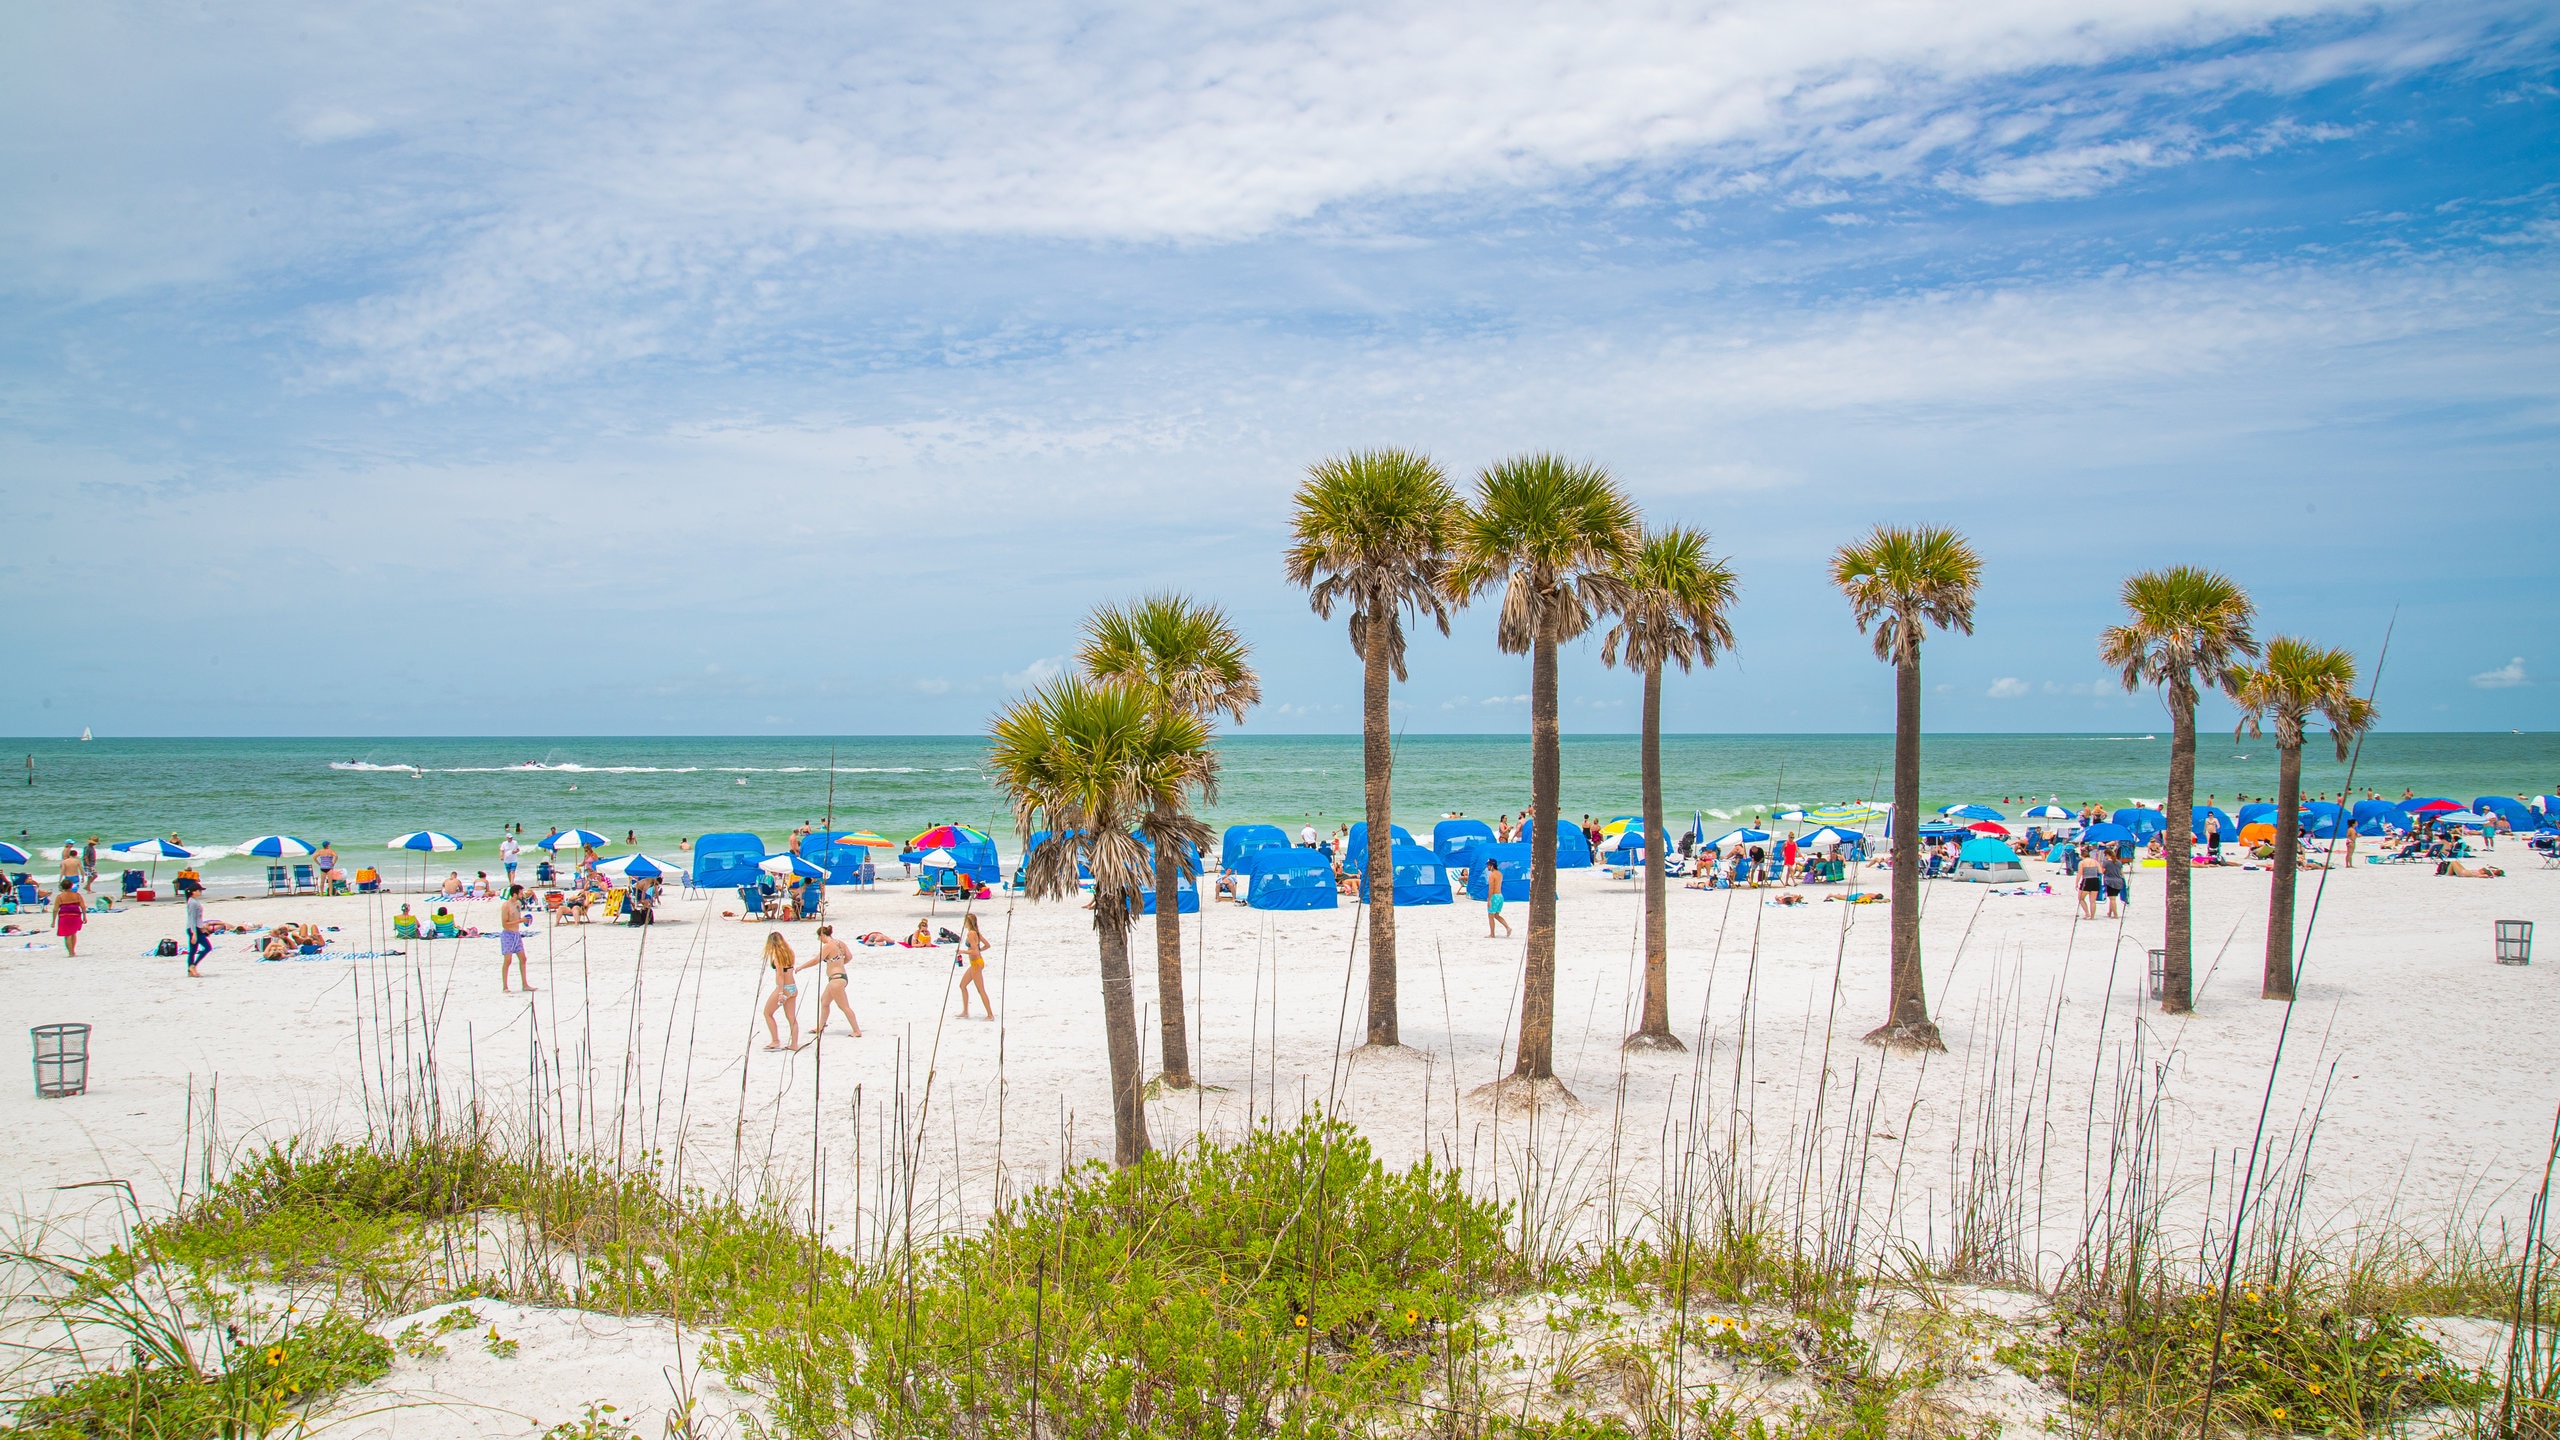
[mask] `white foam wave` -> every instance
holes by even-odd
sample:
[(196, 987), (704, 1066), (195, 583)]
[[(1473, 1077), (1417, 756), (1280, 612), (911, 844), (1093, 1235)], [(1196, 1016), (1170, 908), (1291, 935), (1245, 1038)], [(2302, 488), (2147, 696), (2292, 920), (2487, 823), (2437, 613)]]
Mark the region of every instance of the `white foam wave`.
[(418, 767), (407, 764), (378, 764), (361, 761), (329, 762), (331, 770), (351, 772), (393, 772), (407, 774), (417, 773)]

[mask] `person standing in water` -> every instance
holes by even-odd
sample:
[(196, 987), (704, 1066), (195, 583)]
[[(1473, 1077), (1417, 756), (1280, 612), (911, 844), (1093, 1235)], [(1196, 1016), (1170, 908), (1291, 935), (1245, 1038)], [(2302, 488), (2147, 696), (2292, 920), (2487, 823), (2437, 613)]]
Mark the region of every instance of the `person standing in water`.
[(854, 1039), (861, 1036), (858, 1020), (850, 1006), (847, 993), (848, 967), (852, 958), (849, 947), (834, 937), (834, 926), (820, 925), (817, 931), (818, 949), (814, 962), (825, 966), (825, 981), (814, 1023), (814, 1035), (824, 1036), (830, 1009), (841, 1012)]
[(958, 1018), (970, 1018), (968, 1007), (970, 989), (974, 987), (986, 1013), (983, 1018), (994, 1020), (993, 1007), (983, 980), (988, 942), (981, 931), (975, 914), (973, 910), (964, 914), (964, 932), (961, 944), (963, 955), (957, 963), (965, 963), (967, 968), (959, 984), (962, 1008)]
[(800, 1030), (796, 1006), (797, 986), (795, 976), (799, 966), (793, 951), (779, 931), (770, 931), (761, 953), (768, 968), (772, 987), (762, 1011), (771, 1041), (765, 1049), (770, 1053), (784, 1050), (776, 1012), (789, 1018), (791, 1038), (788, 1049), (794, 1051), (801, 1047)]
[(521, 897), (524, 889), (521, 885), (510, 884), (500, 911), (499, 951), (501, 960), (502, 993), (509, 990), (508, 968), (511, 960), (527, 994), (534, 993), (535, 989), (530, 983), (528, 963), (522, 929), (524, 913)]

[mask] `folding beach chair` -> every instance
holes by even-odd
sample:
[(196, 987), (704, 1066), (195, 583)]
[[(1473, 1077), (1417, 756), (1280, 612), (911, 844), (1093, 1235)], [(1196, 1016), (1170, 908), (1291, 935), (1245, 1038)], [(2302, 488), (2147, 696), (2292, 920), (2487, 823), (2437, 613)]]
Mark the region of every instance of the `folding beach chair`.
[(119, 883), (123, 896), (131, 897), (146, 887), (146, 875), (142, 869), (129, 869), (121, 872)]
[(312, 868), (308, 865), (298, 864), (292, 867), (293, 874), (292, 889), (296, 893), (317, 888)]
[(266, 879), (267, 893), (271, 895), (289, 890), (290, 886), (286, 867), (282, 865), (271, 865), (266, 868)]

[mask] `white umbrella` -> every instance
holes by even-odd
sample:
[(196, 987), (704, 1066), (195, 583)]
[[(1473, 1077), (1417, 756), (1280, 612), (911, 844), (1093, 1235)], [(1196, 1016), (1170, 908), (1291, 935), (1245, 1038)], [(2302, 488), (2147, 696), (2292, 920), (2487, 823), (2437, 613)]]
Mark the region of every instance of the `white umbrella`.
[[(819, 866), (795, 854), (785, 853), (770, 856), (759, 862), (758, 868), (766, 873), (812, 878), (824, 878), (826, 872)], [(946, 854), (945, 863), (950, 863)]]
[(2057, 804), (2047, 803), (2028, 808), (2024, 813), (2025, 818), (2035, 820), (2070, 820), (2076, 817), (2074, 812)]
[(947, 869), (956, 868), (956, 861), (947, 849), (938, 848), (923, 856), (920, 862), (925, 867)]

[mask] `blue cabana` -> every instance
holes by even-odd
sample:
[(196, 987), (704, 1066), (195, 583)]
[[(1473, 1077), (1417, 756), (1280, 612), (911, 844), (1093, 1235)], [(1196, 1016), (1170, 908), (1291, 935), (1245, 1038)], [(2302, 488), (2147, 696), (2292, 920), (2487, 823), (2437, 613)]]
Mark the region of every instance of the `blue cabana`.
[(1292, 843), (1281, 827), (1265, 824), (1241, 824), (1227, 827), (1221, 838), (1220, 868), (1224, 871), (1238, 870), (1245, 857), (1259, 850), (1274, 847), (1286, 848)]
[(2085, 827), (2078, 838), (2085, 845), (2117, 844), (2121, 845), (2138, 843), (2135, 833), (2126, 827), (2110, 823), (2101, 823)]
[(820, 831), (803, 838), (799, 854), (825, 871), (828, 884), (851, 885), (860, 883), (862, 867), (872, 859), (869, 847), (839, 843), (842, 836), (856, 832)]
[(1258, 850), (1245, 862), (1249, 877), (1246, 900), (1248, 907), (1260, 910), (1313, 910), (1339, 908), (1331, 864), (1321, 852), (1299, 846)]
[[(1025, 881), (1025, 868), (1034, 853), (1051, 838), (1054, 832), (1044, 829), (1032, 832), (1026, 842), (1021, 861), (1017, 867), (1014, 884), (1019, 888)], [(1092, 876), (1089, 868), (1080, 858), (1077, 867), (1079, 880), (1090, 880)]]
[[(1558, 826), (1555, 850), (1555, 862), (1558, 869), (1589, 868), (1595, 863), (1588, 839), (1578, 827), (1568, 822)], [(1535, 817), (1523, 823), (1520, 843), (1535, 845)]]
[[(1199, 875), (1203, 870), (1200, 848), (1196, 845), (1185, 841), (1184, 846), (1185, 854), (1182, 872), (1186, 877)], [(1141, 833), (1137, 837), (1142, 848), (1146, 853), (1146, 864), (1151, 874), (1155, 863), (1155, 846), (1151, 838)]]
[(2131, 831), (2137, 841), (2147, 843), (2149, 839), (2165, 830), (2167, 822), (2163, 812), (2145, 807), (2129, 807), (2115, 810), (2110, 818), (2113, 824)]
[[(2378, 799), (2356, 801), (2348, 813), (2348, 820), (2360, 834), (2379, 834), (2381, 829), (2366, 829), (2368, 825), (2400, 830), (2412, 828), (2412, 818), (2399, 803)], [(2306, 816), (2313, 814), (2314, 806), (2307, 803), (2304, 808)], [(2337, 807), (2333, 804), (2326, 806), (2328, 813), (2335, 814)]]
[[(1356, 822), (1350, 827), (1341, 861), (1346, 872), (1357, 874), (1364, 869), (1368, 856), (1368, 834), (1366, 821)], [(1390, 823), (1390, 848), (1418, 843), (1410, 832), (1402, 825)]]
[(2478, 797), (2471, 808), (2477, 813), (2495, 816), (2506, 820), (2515, 830), (2528, 830), (2535, 828), (2541, 819), (2524, 803), (2510, 797), (2493, 795)]
[(701, 836), (694, 844), (692, 883), (696, 889), (720, 889), (755, 884), (763, 877), (758, 867), (767, 856), (763, 841), (753, 833), (725, 832)]
[(1496, 834), (1492, 826), (1480, 820), (1460, 818), (1439, 821), (1433, 829), (1432, 848), (1445, 867), (1466, 868), (1466, 862), (1458, 857), (1470, 844), (1495, 844)]
[[(1446, 904), (1452, 903), (1452, 893), (1446, 870), (1436, 853), (1417, 844), (1398, 843), (1392, 852), (1393, 898), (1395, 906)], [(1364, 903), (1369, 900), (1368, 880), (1363, 876), (1361, 894)]]
[(2253, 802), (2239, 807), (2235, 817), (2242, 827), (2258, 823), (2274, 824), (2277, 806), (2268, 802)]
[(1467, 848), (1467, 893), (1473, 900), (1487, 899), (1486, 877), (1488, 863), (1499, 862), (1505, 875), (1505, 900), (1525, 903), (1528, 891), (1527, 877), (1530, 866), (1529, 845), (1516, 842), (1508, 844), (1480, 844)]
[[(1195, 914), (1199, 908), (1199, 893), (1193, 877), (1185, 874), (1177, 885), (1177, 914)], [(1156, 892), (1152, 888), (1142, 893), (1139, 914), (1154, 916), (1157, 910)]]
[(2193, 808), (2191, 816), (2191, 830), (2196, 840), (2201, 843), (2205, 837), (2205, 824), (2207, 817), (2218, 817), (2220, 824), (2219, 835), (2224, 842), (2235, 842), (2240, 826), (2234, 822), (2233, 817), (2215, 806), (2201, 805)]

